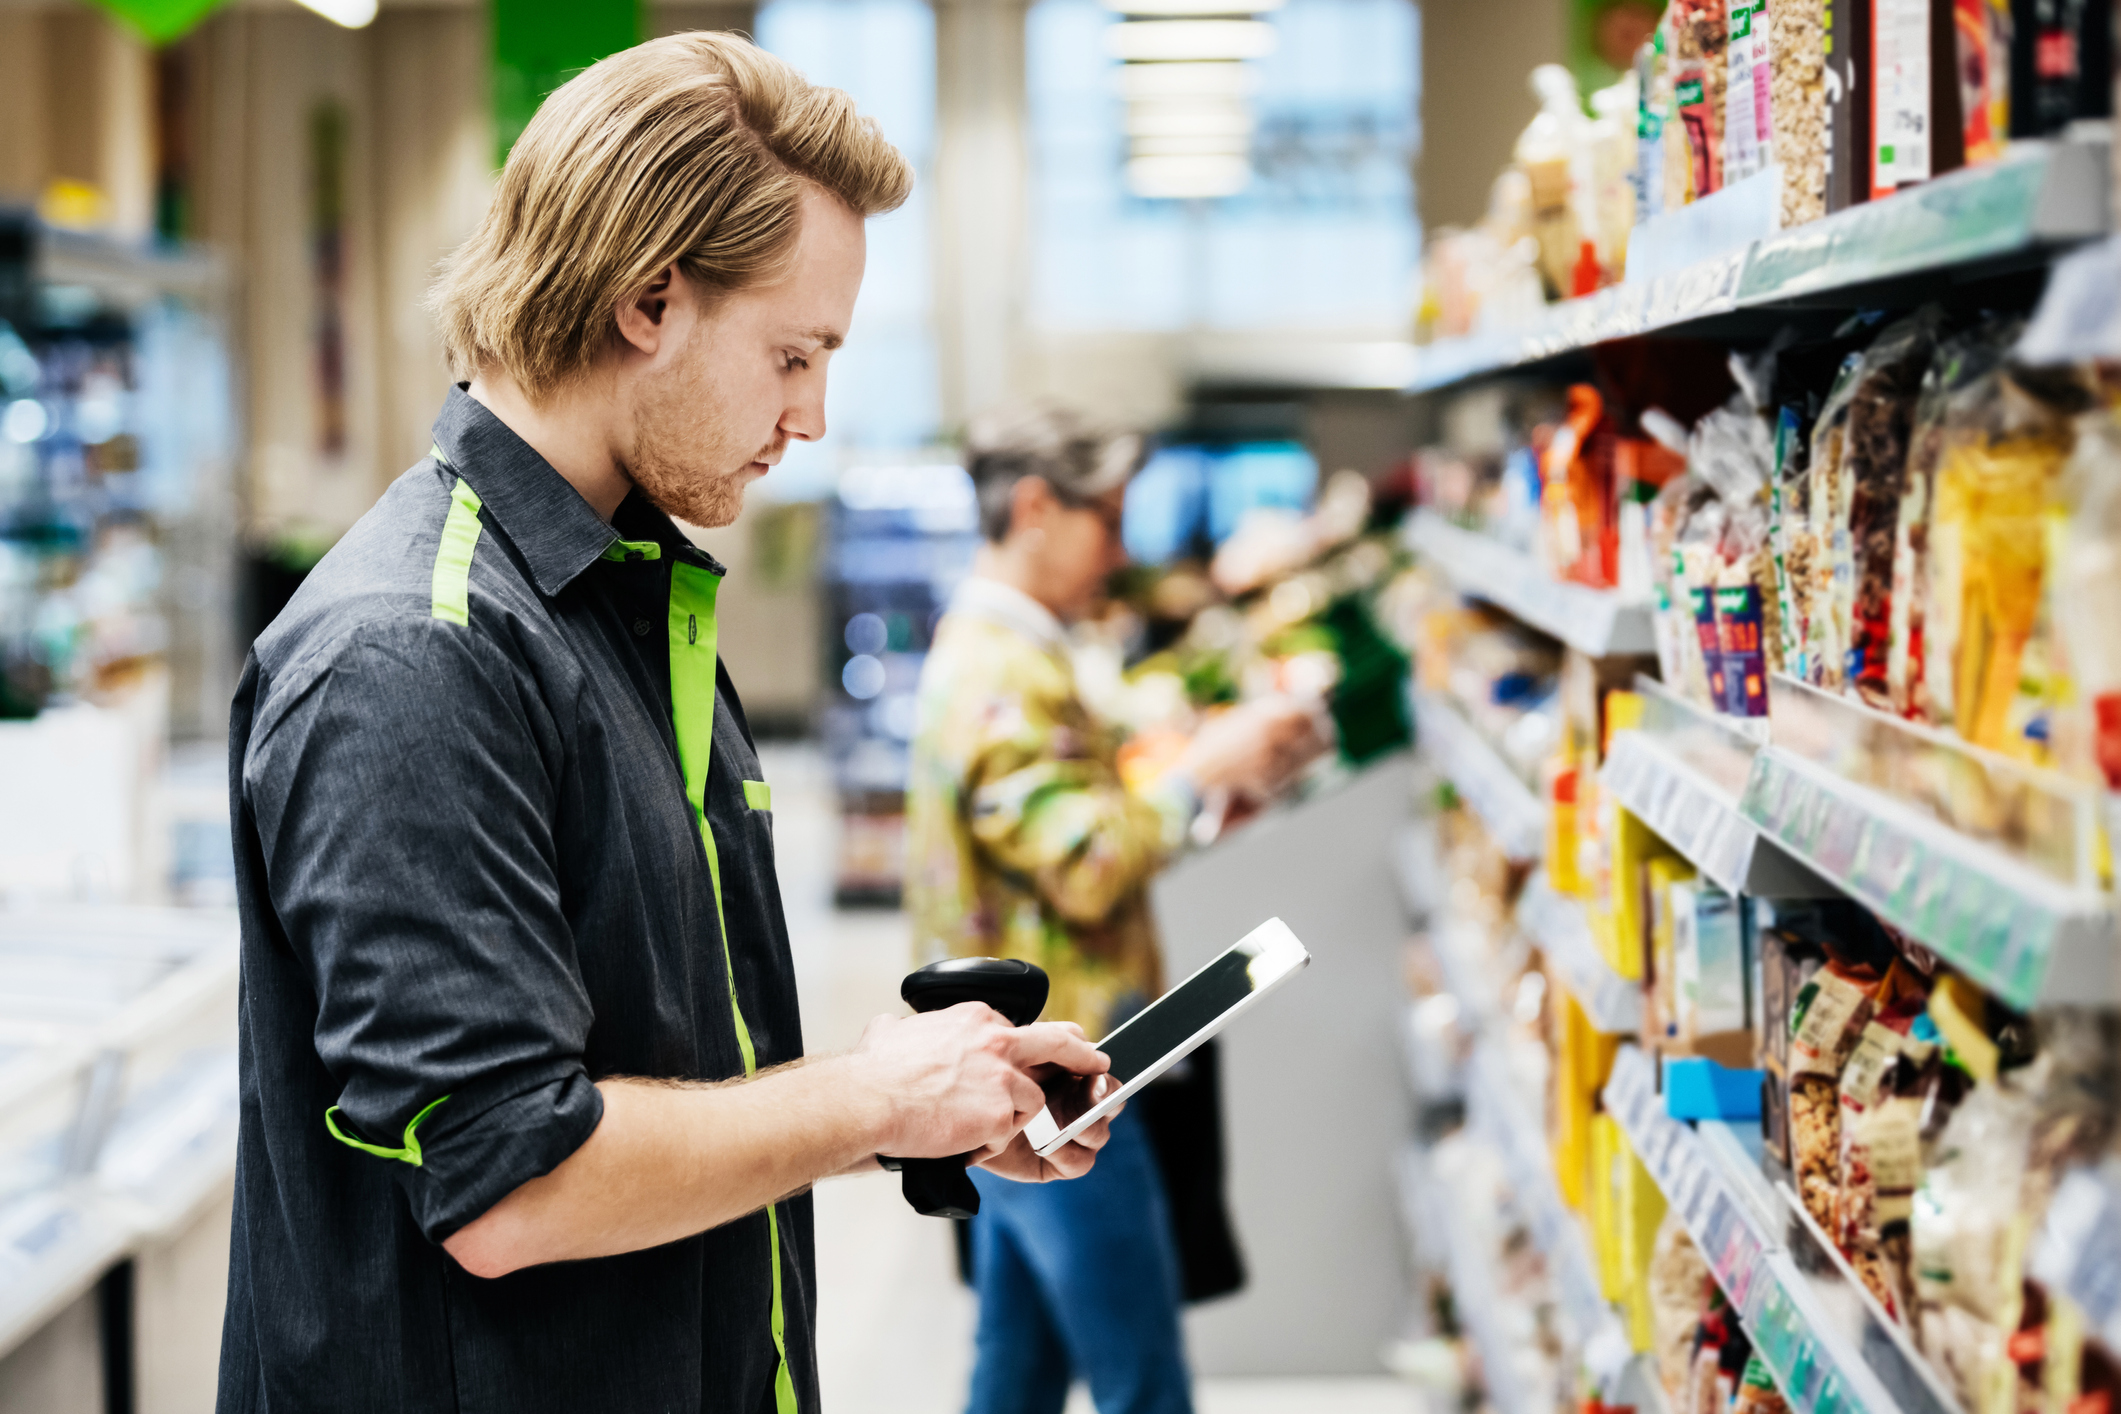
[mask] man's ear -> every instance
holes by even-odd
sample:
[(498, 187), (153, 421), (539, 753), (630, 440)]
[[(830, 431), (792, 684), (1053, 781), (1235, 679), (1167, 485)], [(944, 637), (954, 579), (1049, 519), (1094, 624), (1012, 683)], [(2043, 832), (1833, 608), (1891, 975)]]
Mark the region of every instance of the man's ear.
[(667, 331), (667, 317), (682, 278), (674, 264), (665, 268), (641, 291), (620, 303), (616, 321), (621, 338), (640, 352), (652, 355), (657, 352)]

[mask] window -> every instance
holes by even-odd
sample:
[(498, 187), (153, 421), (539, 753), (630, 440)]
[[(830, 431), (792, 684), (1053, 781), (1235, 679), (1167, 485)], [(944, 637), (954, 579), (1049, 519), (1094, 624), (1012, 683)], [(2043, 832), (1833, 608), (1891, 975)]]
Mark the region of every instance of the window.
[(833, 355), (827, 406), (828, 436), (816, 445), (792, 445), (782, 468), (761, 487), (782, 500), (829, 494), (841, 463), (839, 449), (895, 449), (917, 447), (933, 439), (939, 420), (936, 350), (931, 308), (929, 190), (935, 129), (934, 18), (925, 0), (768, 0), (759, 10), (756, 35), (761, 46), (789, 61), (813, 82), (845, 89), (915, 165), (919, 178), (905, 207), (868, 223), (868, 262), (849, 344)]
[(1127, 194), (1122, 179), (1128, 140), (1103, 33), (1116, 17), (1095, 0), (1036, 0), (1028, 15), (1027, 52), (1032, 168), (1033, 322), (1048, 330), (1315, 329), (1396, 334), (1404, 323), (1419, 244), (1411, 183), (1417, 144), (1418, 16), (1410, 0), (1293, 0), (1265, 16), (1278, 33), (1276, 51), (1259, 62), (1250, 186), (1238, 196), (1202, 201), (1147, 200)]

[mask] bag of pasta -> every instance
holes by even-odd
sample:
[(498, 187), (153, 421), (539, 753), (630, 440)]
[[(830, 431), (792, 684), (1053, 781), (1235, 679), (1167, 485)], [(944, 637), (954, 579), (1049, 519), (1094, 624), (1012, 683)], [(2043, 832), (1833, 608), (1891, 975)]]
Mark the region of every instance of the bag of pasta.
[(2020, 675), (2043, 615), (2044, 589), (2060, 474), (2072, 448), (2070, 409), (2024, 371), (2002, 365), (1971, 381), (1949, 400), (1928, 539), (1928, 586), (1924, 619), (1925, 689), (1933, 718), (1979, 746), (2036, 756), (2020, 699)]

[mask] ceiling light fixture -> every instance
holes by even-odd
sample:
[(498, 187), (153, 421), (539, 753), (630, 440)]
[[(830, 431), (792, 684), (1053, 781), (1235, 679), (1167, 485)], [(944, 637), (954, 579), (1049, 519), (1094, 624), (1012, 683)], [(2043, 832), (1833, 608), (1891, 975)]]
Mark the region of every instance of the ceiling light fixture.
[(1232, 60), (1262, 58), (1274, 51), (1277, 36), (1273, 26), (1261, 21), (1224, 19), (1126, 20), (1108, 28), (1106, 38), (1108, 50), (1116, 57), (1129, 62)]

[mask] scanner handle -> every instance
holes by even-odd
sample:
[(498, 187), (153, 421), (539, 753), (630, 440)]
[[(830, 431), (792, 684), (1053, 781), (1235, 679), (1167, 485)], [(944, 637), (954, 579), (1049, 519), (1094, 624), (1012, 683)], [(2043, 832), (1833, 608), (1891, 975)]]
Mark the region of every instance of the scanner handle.
[[(1050, 981), (1040, 967), (1016, 959), (960, 958), (930, 964), (909, 974), (902, 983), (901, 996), (916, 1012), (933, 1011), (968, 1001), (983, 1001), (1018, 1026), (1033, 1022), (1044, 1008)], [(980, 1211), (980, 1197), (967, 1172), (972, 1153), (949, 1157), (913, 1159), (878, 1156), (883, 1168), (900, 1172), (903, 1196), (917, 1213), (941, 1218), (968, 1219)]]

